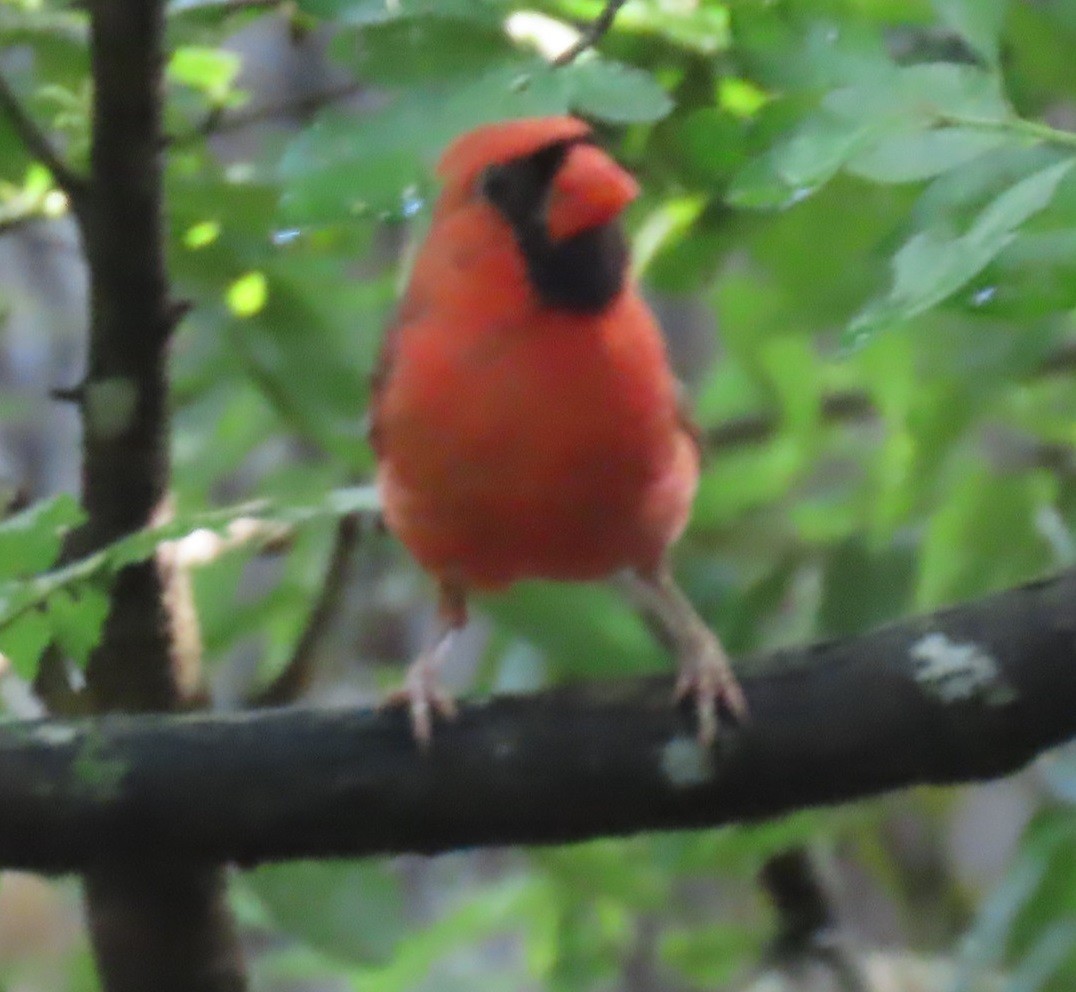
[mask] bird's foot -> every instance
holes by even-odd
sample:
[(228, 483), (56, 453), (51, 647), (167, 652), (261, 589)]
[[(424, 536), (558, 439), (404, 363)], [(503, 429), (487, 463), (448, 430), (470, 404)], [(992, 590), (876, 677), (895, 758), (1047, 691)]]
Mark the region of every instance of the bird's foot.
[(748, 719), (748, 708), (743, 691), (731, 668), (726, 654), (716, 636), (712, 635), (681, 656), (675, 692), (677, 702), (693, 697), (698, 721), (698, 739), (700, 744), (709, 747), (716, 739), (719, 727), (719, 712), (724, 711), (730, 716), (733, 723), (742, 724)]
[(439, 673), (440, 663), (439, 653), (436, 648), (432, 651), (424, 652), (409, 666), (404, 684), (399, 688), (389, 693), (382, 701), (379, 708), (384, 709), (406, 706), (409, 711), (412, 732), (416, 741), (423, 749), (428, 748), (432, 740), (434, 713), (450, 721), (457, 715), (456, 702), (440, 683)]

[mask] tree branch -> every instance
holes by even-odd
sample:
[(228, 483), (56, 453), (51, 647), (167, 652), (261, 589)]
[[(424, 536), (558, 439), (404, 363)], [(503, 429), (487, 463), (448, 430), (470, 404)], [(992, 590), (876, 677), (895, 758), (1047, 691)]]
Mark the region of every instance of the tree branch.
[(465, 705), (454, 724), (438, 726), (430, 751), (416, 749), (403, 712), (280, 710), (238, 715), (112, 716), (93, 721), (27, 723), (0, 729), (0, 865), (47, 871), (74, 870), (87, 863), (156, 857), (257, 862), (299, 857), (444, 851), (465, 846), (554, 843), (647, 830), (704, 827), (776, 816), (798, 808), (846, 801), (920, 783), (951, 783), (989, 778), (1015, 771), (1045, 749), (1076, 736), (1076, 575), (1075, 571), (841, 642), (784, 650), (745, 662), (740, 671), (765, 671), (744, 679), (752, 721), (715, 753), (699, 750), (688, 715), (673, 708), (671, 678), (600, 684)]
[(767, 955), (769, 967), (781, 968), (793, 976), (800, 976), (812, 963), (822, 964), (830, 970), (841, 992), (871, 992), (871, 985), (861, 961), (850, 946), (808, 851), (801, 846), (770, 857), (761, 872), (760, 879), (778, 914), (778, 933)]
[(28, 114), (5, 78), (0, 75), (0, 108), (7, 117), (16, 133), (31, 155), (48, 169), (58, 185), (66, 194), (76, 209), (86, 196), (87, 180), (73, 171), (61, 158), (52, 146), (48, 138)]
[(625, 4), (627, 0), (606, 0), (605, 6), (595, 19), (583, 31), (577, 41), (553, 60), (552, 64), (557, 67), (562, 67), (571, 63), (581, 54), (598, 43), (601, 39), (611, 28), (619, 11)]
[[(167, 363), (169, 338), (181, 313), (170, 298), (165, 264), (161, 148), (164, 0), (95, 0), (90, 9), (90, 52), (93, 83), (92, 179), (82, 209), (76, 209), (90, 274), (90, 335), (86, 376), (79, 405), (83, 426), (82, 500), (88, 518), (65, 542), (65, 562), (86, 556), (168, 514), (170, 460)], [(240, 947), (227, 902), (222, 867), (179, 860), (148, 849), (139, 866), (103, 855), (83, 862), (87, 918), (102, 985), (109, 992), (182, 992), (240, 992), (245, 983)], [(116, 574), (101, 640), (87, 661), (85, 702), (95, 711), (174, 711), (192, 706), (199, 698), (200, 645), (187, 574), (177, 563), (175, 546), (166, 544), (149, 560), (129, 565)]]

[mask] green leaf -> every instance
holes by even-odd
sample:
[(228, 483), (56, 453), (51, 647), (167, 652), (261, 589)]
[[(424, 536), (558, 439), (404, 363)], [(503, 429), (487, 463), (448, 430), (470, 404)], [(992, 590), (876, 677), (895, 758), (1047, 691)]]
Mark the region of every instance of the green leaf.
[(229, 308), (237, 317), (244, 318), (252, 317), (263, 309), (268, 297), (268, 284), (265, 274), (259, 271), (253, 271), (243, 275), (231, 283), (226, 292), (226, 301)]
[(941, 20), (950, 28), (960, 34), (973, 50), (992, 66), (998, 65), (1000, 37), (1008, 6), (1008, 0), (933, 0), (933, 4)]
[[(1013, 971), (1007, 992), (1037, 992), (1049, 988), (1069, 988), (1069, 978), (1073, 972), (1073, 950), (1076, 945), (1076, 922), (1071, 919), (1059, 919), (1044, 928), (1022, 957)], [(1066, 964), (1068, 974), (1058, 974)], [(1059, 978), (1061, 983), (1054, 984)]]
[(376, 10), (389, 10), (389, 4), (384, 0), (374, 0), (370, 4), (363, 3), (355, 4), (353, 0), (299, 0), (298, 7), (304, 12), (323, 19), (335, 19), (346, 13), (354, 5), (364, 10), (369, 9), (372, 13)]
[(65, 90), (72, 91), (81, 85), (89, 70), (88, 20), (83, 12), (50, 4), (26, 3), (22, 4), (2, 3), (0, 7), (0, 47), (6, 50), (21, 48), (32, 51), (33, 63), (38, 80), (46, 80)]
[(442, 150), (462, 132), (485, 123), (515, 117), (565, 113), (569, 107), (569, 78), (542, 63), (529, 61), (504, 64), (479, 77), (434, 89), (412, 88), (384, 110), (357, 121), (353, 115), (328, 110), (294, 140), (280, 160), (279, 171), (284, 187), (282, 210), (287, 221), (299, 224), (337, 222), (358, 214), (383, 212), (398, 217), (412, 215), (422, 204), (421, 194), (429, 185), (429, 172)]
[(524, 639), (544, 652), (555, 674), (575, 678), (610, 674), (610, 658), (617, 659), (617, 673), (623, 677), (636, 673), (656, 670), (661, 664), (661, 650), (636, 614), (629, 608), (622, 595), (607, 586), (542, 582), (526, 582), (501, 595), (483, 599), (483, 608), (507, 631)]
[(782, 433), (768, 443), (755, 448), (750, 446), (724, 453), (711, 469), (702, 476), (693, 511), (693, 522), (704, 529), (717, 529), (730, 524), (751, 510), (777, 499), (788, 491), (807, 463), (809, 454), (798, 438)]
[(1056, 480), (1043, 472), (1000, 478), (968, 466), (958, 473), (959, 479), (950, 489), (945, 503), (931, 517), (921, 553), (921, 568), (916, 594), (916, 607), (924, 610), (1024, 582), (1045, 572), (1052, 563), (1050, 548), (1038, 529), (1037, 518), (1043, 507), (1051, 506), (1056, 496)]
[(405, 85), (427, 88), (440, 81), (471, 81), (479, 74), (513, 57), (513, 50), (499, 23), (480, 25), (464, 20), (447, 19), (442, 16), (390, 21), (339, 37), (333, 47), (334, 53), (342, 54), (345, 62), (351, 65), (360, 78), (393, 86)]
[(192, 250), (197, 250), (213, 243), (220, 235), (220, 223), (216, 221), (202, 221), (187, 229), (183, 237), (183, 242), (186, 247)]
[(109, 611), (109, 596), (105, 590), (90, 584), (84, 584), (69, 590), (61, 589), (48, 599), (47, 610), (48, 624), (57, 643), (80, 667), (84, 668), (92, 651), (99, 643), (104, 624)]
[(964, 285), (986, 265), (992, 256), (981, 252), (973, 256), (962, 253), (959, 238), (944, 230), (929, 229), (918, 233), (902, 246), (893, 259), (893, 287), (884, 305), (866, 311), (850, 325), (849, 333), (854, 335), (852, 343), (862, 343), (864, 332), (871, 332), (883, 321), (894, 322), (914, 316), (940, 302)]
[[(370, 453), (359, 440), (360, 427), (355, 418), (367, 399), (367, 374), (371, 368), (380, 331), (392, 303), (389, 281), (360, 282), (349, 279), (340, 265), (327, 265), (310, 254), (273, 259), (264, 272), (271, 291), (264, 307), (255, 316), (227, 327), (225, 343), (228, 351), (267, 400), (288, 429), (312, 441), (355, 472), (366, 469)], [(310, 348), (311, 339), (319, 341), (318, 349)]]
[(901, 68), (897, 77), (899, 95), (908, 111), (930, 119), (941, 117), (957, 118), (966, 117), (984, 120), (1004, 120), (1012, 114), (1011, 106), (1002, 88), (1002, 80), (999, 75), (965, 63), (933, 62)]
[(790, 187), (779, 170), (777, 154), (771, 153), (750, 160), (735, 174), (725, 194), (725, 202), (734, 207), (755, 210), (772, 210), (786, 208), (800, 201), (813, 191), (808, 187), (797, 189)]
[(491, 26), (499, 23), (498, 11), (496, 6), (483, 0), (299, 0), (298, 6), (303, 11), (319, 18), (334, 21), (337, 25), (356, 26), (373, 25), (399, 20), (418, 20), (434, 18), (452, 19)]
[(75, 498), (68, 494), (61, 494), (32, 505), (28, 508), (0, 522), (0, 580), (33, 573), (51, 566), (58, 555), (64, 533), (81, 522), (85, 515)]
[(1076, 158), (1069, 158), (1041, 170), (1013, 185), (983, 210), (965, 237), (968, 246), (992, 250), (995, 245), (1002, 246), (1012, 231), (1050, 203), (1061, 182), (1076, 164)]
[(694, 988), (717, 988), (725, 986), (751, 961), (757, 958), (762, 949), (761, 933), (757, 928), (731, 924), (710, 924), (698, 927), (673, 929), (662, 935), (658, 952), (661, 960), (689, 981)]
[(667, 116), (673, 108), (672, 99), (649, 73), (618, 63), (592, 58), (573, 63), (561, 70), (567, 80), (570, 105), (579, 113), (613, 123), (651, 122)]
[(1010, 919), (1007, 939), (1002, 944), (1008, 960), (1021, 963), (1017, 973), (1023, 983), (1054, 992), (1068, 992), (1076, 978), (1076, 947), (1070, 939), (1064, 946), (1058, 947), (1058, 924), (1072, 925), (1076, 916), (1076, 819), (1071, 808), (1048, 808), (1037, 813), (1025, 832), (1014, 869), (1000, 886), (1002, 892), (1023, 872), (1034, 875), (1035, 885), (1022, 900), (1015, 900), (1016, 912)]
[(861, 346), (881, 328), (915, 316), (943, 301), (969, 282), (1012, 242), (1016, 228), (1048, 205), (1061, 182), (1076, 163), (1076, 159), (1066, 159), (1045, 168), (1015, 183), (984, 208), (963, 236), (946, 229), (930, 229), (918, 232), (898, 251), (893, 260), (893, 285), (887, 297), (870, 305), (852, 320), (845, 332), (844, 341), (847, 346)]
[(941, 174), (928, 185), (914, 205), (910, 220), (916, 227), (926, 227), (940, 223), (942, 219), (951, 219), (954, 224), (968, 224), (977, 211), (1007, 188), (1033, 173), (1062, 160), (1056, 153), (1040, 146), (1014, 145), (1010, 143), (999, 147), (990, 153), (965, 163), (960, 169)]
[[(12, 623), (0, 627), (0, 655), (8, 660), (17, 675), (29, 682), (35, 677), (41, 656), (53, 638), (51, 625), (42, 611), (32, 610), (25, 613)], [(0, 596), (0, 609), (4, 603)]]
[[(978, 158), (985, 152), (1018, 141), (1021, 121), (1014, 119), (997, 77), (974, 66), (934, 63), (900, 67), (885, 62), (852, 83), (829, 91), (821, 102), (820, 111), (807, 117), (791, 136), (748, 165), (733, 182), (728, 199), (734, 204), (755, 207), (785, 206), (813, 193), (847, 165), (851, 173), (884, 182), (903, 182), (927, 178)], [(964, 120), (968, 126), (961, 128), (938, 125), (959, 125)]]
[(647, 5), (636, 8), (632, 5), (623, 10), (624, 29), (630, 30), (637, 25), (640, 30), (649, 30), (668, 39), (677, 45), (710, 56), (728, 50), (732, 45), (732, 30), (730, 8), (724, 4), (702, 4), (692, 7), (673, 7), (658, 0), (652, 0)]
[(851, 156), (868, 145), (877, 127), (874, 123), (850, 120), (823, 115), (819, 115), (812, 118), (788, 141), (773, 151), (773, 168), (787, 187), (805, 192), (813, 190), (828, 181)]
[(235, 81), (241, 68), (241, 59), (236, 53), (215, 47), (183, 46), (173, 52), (167, 67), (167, 76), (171, 81), (185, 85), (204, 94), (209, 102), (216, 105), (224, 105), (229, 101)]
[(818, 613), (819, 633), (825, 637), (847, 637), (891, 621), (907, 609), (914, 589), (916, 557), (911, 546), (889, 546), (878, 549), (871, 548), (859, 537), (844, 542), (827, 556), (823, 576), (823, 591)]
[(674, 139), (678, 156), (678, 165), (685, 173), (688, 180), (707, 184), (725, 182), (731, 172), (741, 164), (744, 154), (745, 132), (743, 123), (729, 112), (712, 108), (705, 108), (686, 114), (678, 114), (672, 123), (675, 127)]
[(917, 129), (882, 136), (861, 151), (852, 155), (846, 166), (849, 173), (881, 183), (896, 183), (921, 181), (958, 167), (1010, 142), (1011, 138), (1002, 132), (986, 132), (968, 127), (951, 127), (924, 130)]
[(981, 121), (1003, 121), (1011, 117), (1012, 110), (1001, 87), (1001, 79), (995, 74), (971, 65), (948, 62), (929, 62), (877, 72), (852, 85), (834, 89), (822, 99), (822, 109), (830, 114), (854, 122), (876, 122), (883, 128), (902, 122), (918, 121), (923, 124), (965, 118)]
[(180, 539), (200, 531), (206, 531), (228, 539), (223, 551), (280, 538), (281, 528), (297, 527), (321, 521), (332, 520), (349, 513), (373, 513), (379, 510), (378, 495), (373, 485), (331, 490), (314, 502), (274, 503), (266, 500), (187, 515), (131, 534), (82, 559), (36, 576), (28, 581), (16, 579), (0, 580), (0, 631), (36, 607), (43, 605), (60, 590), (70, 589), (89, 580), (113, 575), (124, 566), (150, 558), (162, 542)]
[(384, 862), (362, 861), (299, 861), (262, 867), (244, 875), (244, 885), (255, 893), (271, 917), (282, 930), (312, 947), (339, 960), (368, 965), (381, 965), (390, 961), (395, 947), (407, 931), (400, 885), (395, 873)]

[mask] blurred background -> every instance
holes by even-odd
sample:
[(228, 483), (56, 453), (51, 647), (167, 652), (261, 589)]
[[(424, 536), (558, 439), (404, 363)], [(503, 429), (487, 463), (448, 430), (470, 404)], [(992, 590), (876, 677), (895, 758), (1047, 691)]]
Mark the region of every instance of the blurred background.
[[(549, 64), (602, 9), (590, 0), (171, 0), (167, 76), (167, 205), (174, 290), (194, 303), (173, 344), (175, 501), (180, 520), (265, 497), (284, 508), (325, 505), (326, 495), (371, 479), (363, 416), (380, 337), (437, 190), (431, 169), (445, 143), (469, 126), (503, 117), (572, 111), (586, 117), (645, 188), (629, 217), (637, 271), (666, 329), (675, 365), (694, 396), (707, 447), (706, 476), (675, 566), (694, 601), (736, 655), (860, 630), (1076, 565), (1076, 45), (1076, 0), (629, 0), (597, 47), (561, 69)], [(286, 864), (237, 874), (233, 889), (258, 990), (781, 990), (1070, 990), (1076, 981), (1076, 754), (1060, 751), (1005, 782), (959, 789), (924, 789), (766, 824), (538, 850), (499, 850), (387, 861)], [(214, 706), (368, 704), (395, 681), (430, 631), (433, 591), (400, 547), (367, 519), (325, 512), (298, 526), (207, 532), (181, 543), (193, 578)], [(88, 299), (81, 247), (63, 195), (0, 120), (0, 508), (35, 507), (58, 526), (71, 522), (79, 478), (78, 417), (49, 391), (76, 385), (84, 359)], [(466, 694), (667, 670), (669, 661), (615, 589), (533, 583), (476, 603), (475, 620), (454, 651), (445, 681)], [(90, 125), (86, 18), (75, 3), (0, 0), (0, 69), (76, 165), (86, 160)], [(96, 989), (74, 884), (7, 872), (0, 876), (0, 988), (13, 992)], [(2, 705), (16, 718), (36, 712), (29, 684), (45, 644), (40, 631), (11, 623), (0, 630)], [(93, 601), (71, 597), (68, 627), (95, 631)], [(94, 635), (77, 632), (63, 643), (75, 676)], [(30, 561), (6, 562), (0, 577), (32, 573)]]

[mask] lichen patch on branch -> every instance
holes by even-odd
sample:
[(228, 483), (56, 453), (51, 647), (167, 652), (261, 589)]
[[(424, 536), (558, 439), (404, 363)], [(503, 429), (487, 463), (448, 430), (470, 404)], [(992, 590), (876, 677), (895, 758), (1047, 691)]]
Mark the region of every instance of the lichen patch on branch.
[(107, 441), (116, 439), (131, 429), (138, 407), (138, 385), (133, 379), (121, 376), (113, 376), (92, 381), (86, 384), (84, 397), (85, 407), (84, 417), (87, 430), (96, 441)]
[(1003, 705), (1015, 699), (1015, 690), (1004, 679), (997, 661), (989, 652), (973, 642), (959, 643), (949, 639), (945, 634), (936, 632), (925, 635), (912, 646), (910, 653), (913, 663), (913, 678), (930, 695), (946, 704), (976, 699), (993, 706)]
[(701, 745), (697, 739), (685, 736), (678, 735), (667, 742), (661, 749), (660, 767), (665, 777), (676, 788), (688, 788), (705, 784), (712, 780), (715, 772), (711, 749)]

